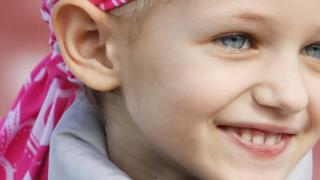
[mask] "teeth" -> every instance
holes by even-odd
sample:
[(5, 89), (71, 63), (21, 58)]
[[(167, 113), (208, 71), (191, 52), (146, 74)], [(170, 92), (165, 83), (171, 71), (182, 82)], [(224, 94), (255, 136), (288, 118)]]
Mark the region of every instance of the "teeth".
[(231, 135), (236, 134), (237, 134), (238, 130), (236, 128), (228, 127), (224, 129), (227, 131), (226, 132)]
[[(246, 129), (242, 128), (244, 129), (239, 129), (239, 133), (240, 138), (246, 142), (251, 143), (256, 145), (260, 145), (263, 144), (272, 146), (276, 144), (281, 141), (282, 137), (282, 134), (268, 134), (268, 135), (264, 132), (254, 130)], [(236, 131), (235, 128), (231, 128), (234, 130), (232, 131)]]
[(263, 144), (267, 145), (272, 146), (280, 142), (282, 139), (283, 134), (266, 133), (266, 132), (256, 130), (252, 129), (241, 128), (229, 127), (225, 127), (225, 131), (229, 134), (232, 135), (236, 135), (240, 137), (245, 142), (257, 145), (261, 145)]
[(282, 134), (278, 134), (280, 135), (277, 135), (276, 143), (280, 142), (281, 140), (283, 135)]
[(275, 134), (270, 134), (266, 137), (265, 142), (265, 144), (270, 145), (275, 145), (279, 136), (278, 136)]
[(246, 130), (242, 130), (241, 133), (241, 139), (242, 139), (247, 142), (251, 142), (252, 138), (251, 132), (249, 130), (245, 129)]
[(252, 139), (253, 144), (260, 145), (260, 144), (264, 144), (265, 134), (261, 132), (256, 132)]
[(225, 129), (230, 132), (237, 133), (237, 129), (236, 128), (228, 127)]

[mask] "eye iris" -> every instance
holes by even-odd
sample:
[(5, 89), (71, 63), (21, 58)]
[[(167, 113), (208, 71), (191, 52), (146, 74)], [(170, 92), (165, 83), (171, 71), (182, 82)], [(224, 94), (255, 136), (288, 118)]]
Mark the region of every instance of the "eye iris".
[(247, 38), (243, 36), (239, 35), (230, 35), (232, 36), (227, 36), (222, 38), (221, 40), (224, 46), (226, 46), (228, 48), (237, 49), (241, 49), (245, 48), (244, 45), (246, 44), (247, 40)]
[(320, 58), (320, 44), (315, 44), (311, 45), (305, 48), (307, 49), (305, 50), (307, 55), (315, 58)]

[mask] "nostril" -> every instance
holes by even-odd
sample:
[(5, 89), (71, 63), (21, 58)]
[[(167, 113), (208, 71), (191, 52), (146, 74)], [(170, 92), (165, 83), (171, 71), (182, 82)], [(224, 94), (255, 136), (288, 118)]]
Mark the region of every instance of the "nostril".
[(305, 95), (300, 95), (300, 97), (288, 97), (286, 100), (285, 98), (280, 100), (277, 112), (282, 115), (286, 115), (286, 116), (299, 113), (300, 112), (306, 109), (309, 103), (308, 97), (307, 96), (303, 97), (301, 97)]
[(252, 91), (252, 97), (256, 103), (263, 107), (269, 108), (278, 114), (284, 116), (295, 114), (302, 111), (307, 108), (307, 107), (309, 103), (309, 99), (308, 95), (304, 90), (304, 89), (299, 90), (298, 86), (295, 90), (285, 91), (280, 89), (276, 87), (264, 85), (261, 85), (257, 87)]
[(280, 108), (275, 107), (271, 107), (275, 113), (276, 112), (278, 115), (283, 116), (289, 116), (290, 114), (291, 113)]

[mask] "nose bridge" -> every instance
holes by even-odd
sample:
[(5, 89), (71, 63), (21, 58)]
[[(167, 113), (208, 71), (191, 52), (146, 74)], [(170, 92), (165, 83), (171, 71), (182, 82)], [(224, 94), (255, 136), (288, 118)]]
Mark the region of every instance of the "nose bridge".
[(296, 113), (306, 108), (309, 102), (309, 99), (306, 87), (305, 86), (303, 74), (300, 67), (300, 60), (296, 57), (282, 56), (282, 58), (278, 58), (274, 60), (269, 61), (269, 65), (265, 67), (265, 71), (263, 74), (262, 82), (255, 88), (254, 93), (254, 97), (258, 103), (262, 105), (272, 107), (278, 110), (283, 113), (288, 114)]

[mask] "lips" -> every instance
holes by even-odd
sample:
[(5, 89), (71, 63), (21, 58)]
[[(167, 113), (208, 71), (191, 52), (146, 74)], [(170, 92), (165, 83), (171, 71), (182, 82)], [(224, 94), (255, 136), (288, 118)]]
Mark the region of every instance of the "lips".
[(296, 129), (271, 125), (261, 124), (254, 124), (244, 123), (240, 124), (219, 125), (218, 127), (224, 134), (228, 136), (229, 139), (243, 149), (244, 149), (251, 154), (260, 157), (267, 158), (271, 158), (276, 156), (280, 154), (285, 150), (293, 136), (298, 132)]

